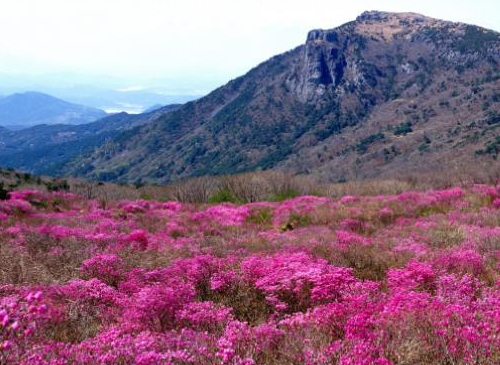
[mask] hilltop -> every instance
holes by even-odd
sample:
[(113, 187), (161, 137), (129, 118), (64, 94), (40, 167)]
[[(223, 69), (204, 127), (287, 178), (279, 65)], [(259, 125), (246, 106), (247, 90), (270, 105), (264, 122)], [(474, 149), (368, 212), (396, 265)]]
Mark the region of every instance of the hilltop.
[(274, 168), (314, 174), (325, 180), (330, 180), (397, 175), (406, 170), (432, 171), (445, 165), (450, 168), (466, 164), (492, 164), (498, 152), (499, 96), (500, 65), (499, 34), (476, 26), (439, 20), (412, 13), (365, 12), (354, 21), (330, 30), (314, 30), (309, 33), (305, 44), (260, 64), (245, 75), (230, 82), (201, 99), (184, 105), (172, 113), (161, 115), (150, 123), (123, 133), (90, 152), (79, 156), (62, 167), (61, 171), (95, 179), (130, 181), (140, 178), (144, 181), (163, 183), (185, 177)]

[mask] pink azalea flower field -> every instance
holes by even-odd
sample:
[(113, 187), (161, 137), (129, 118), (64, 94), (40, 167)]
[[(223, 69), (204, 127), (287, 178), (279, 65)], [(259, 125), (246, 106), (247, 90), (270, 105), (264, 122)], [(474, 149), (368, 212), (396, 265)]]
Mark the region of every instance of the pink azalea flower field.
[(194, 205), (176, 202), (136, 201), (100, 202), (65, 193), (48, 193), (32, 190), (12, 192), (7, 200), (0, 201), (0, 364), (60, 365), (169, 364), (340, 364), (344, 365), (435, 364), (500, 364), (500, 187), (477, 185), (469, 187), (381, 196), (345, 196), (339, 199), (305, 196), (279, 202), (264, 202), (244, 204)]

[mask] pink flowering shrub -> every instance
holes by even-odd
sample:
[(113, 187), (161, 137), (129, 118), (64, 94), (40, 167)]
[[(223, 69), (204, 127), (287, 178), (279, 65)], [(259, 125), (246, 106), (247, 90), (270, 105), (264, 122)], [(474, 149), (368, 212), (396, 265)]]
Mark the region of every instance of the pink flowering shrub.
[(176, 313), (194, 300), (194, 289), (190, 285), (174, 280), (167, 284), (158, 284), (145, 287), (135, 294), (125, 315), (125, 319), (143, 326), (152, 331), (164, 331), (173, 328), (175, 324)]
[(200, 221), (204, 220), (213, 222), (222, 226), (238, 226), (242, 224), (246, 219), (250, 212), (248, 207), (243, 206), (239, 207), (233, 206), (229, 204), (221, 204), (219, 205), (213, 206), (203, 211), (195, 213), (193, 216), (193, 219)]
[(429, 291), (434, 289), (436, 274), (433, 268), (429, 264), (420, 262), (416, 260), (413, 260), (407, 264), (405, 268), (399, 269), (392, 269), (387, 273), (388, 279), (387, 279), (389, 288), (394, 291), (424, 290)]
[(15, 295), (4, 297), (0, 299), (0, 364), (14, 363), (23, 357), (24, 353), (35, 343), (37, 332), (42, 330), (43, 323), (46, 318), (47, 307), (42, 300), (42, 292), (29, 292), (25, 298)]
[(484, 259), (476, 250), (472, 249), (455, 248), (449, 251), (443, 251), (435, 261), (435, 265), (444, 269), (449, 272), (468, 273), (477, 276), (484, 272)]
[(361, 233), (366, 230), (367, 226), (366, 223), (358, 219), (352, 218), (345, 218), (341, 223), (342, 227), (348, 230), (355, 232)]
[(147, 249), (149, 240), (148, 237), (147, 232), (143, 230), (139, 229), (133, 231), (127, 235), (125, 241), (128, 242), (142, 250), (143, 250)]
[(282, 254), (271, 257), (262, 257), (256, 256), (246, 259), (242, 264), (243, 274), (250, 283), (265, 293), (267, 299), (277, 310), (291, 312), (304, 310), (317, 302), (339, 300), (343, 294), (355, 280), (352, 275), (352, 269), (333, 267), (323, 260), (314, 259), (304, 253), (293, 254)]
[(384, 207), (379, 211), (380, 219), (381, 221), (386, 224), (391, 223), (394, 219), (394, 212), (388, 207)]
[(358, 234), (351, 232), (343, 230), (337, 230), (336, 232), (337, 240), (341, 245), (348, 246), (352, 244), (361, 244), (365, 242), (366, 242), (366, 238)]
[(214, 331), (222, 329), (227, 325), (227, 323), (233, 319), (232, 313), (232, 308), (218, 307), (214, 302), (194, 302), (187, 305), (176, 313), (176, 321), (182, 327), (198, 329), (208, 331)]
[(89, 278), (97, 278), (109, 285), (116, 286), (122, 278), (124, 274), (124, 264), (122, 259), (115, 255), (111, 254), (102, 254), (100, 255), (96, 255), (91, 258), (86, 260), (82, 263), (81, 270), (83, 275)]
[(357, 202), (359, 201), (359, 198), (355, 196), (349, 195), (345, 195), (347, 196), (343, 196), (340, 200), (340, 203), (345, 204), (347, 204)]
[(49, 365), (263, 364), (354, 365), (439, 364), (498, 364), (500, 357), (500, 232), (498, 214), (500, 191), (497, 186), (477, 185), (470, 188), (405, 192), (399, 195), (327, 197), (301, 196), (284, 201), (246, 204), (190, 205), (177, 202), (121, 201), (104, 204), (72, 195), (31, 190), (13, 192), (0, 206), (0, 364)]
[(2, 221), (6, 221), (9, 217), (10, 216), (3, 212), (0, 212), (0, 222)]
[(2, 210), (6, 213), (14, 214), (15, 213), (30, 213), (33, 208), (29, 201), (18, 199), (12, 198), (2, 203)]

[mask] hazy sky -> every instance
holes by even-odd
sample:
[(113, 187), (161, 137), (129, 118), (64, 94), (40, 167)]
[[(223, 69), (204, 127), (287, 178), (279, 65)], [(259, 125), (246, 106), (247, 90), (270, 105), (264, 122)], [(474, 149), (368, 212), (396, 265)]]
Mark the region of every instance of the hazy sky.
[(107, 0), (0, 0), (0, 69), (2, 73), (36, 74), (58, 72), (114, 76), (124, 80), (132, 86), (140, 85), (150, 79), (199, 80), (207, 90), (241, 74), (271, 56), (292, 48), (304, 42), (308, 30), (315, 28), (332, 28), (353, 19), (364, 10), (412, 11), (447, 20), (470, 22), (500, 31), (500, 0), (379, 0), (375, 1), (361, 0)]

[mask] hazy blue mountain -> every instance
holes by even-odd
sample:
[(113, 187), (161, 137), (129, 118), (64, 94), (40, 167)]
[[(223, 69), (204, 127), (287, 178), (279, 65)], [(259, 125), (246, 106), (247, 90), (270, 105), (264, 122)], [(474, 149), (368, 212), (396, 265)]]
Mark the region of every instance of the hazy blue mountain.
[(161, 108), (162, 107), (164, 106), (160, 104), (156, 104), (154, 105), (153, 105), (147, 108), (143, 111), (143, 113), (147, 113), (155, 111)]
[(185, 75), (174, 75), (167, 77), (156, 76), (152, 78), (135, 78), (131, 76), (116, 77), (104, 75), (81, 74), (72, 72), (57, 72), (35, 75), (4, 73), (0, 70), (0, 95), (8, 95), (19, 92), (34, 90), (48, 94), (67, 101), (106, 110), (113, 109), (124, 111), (137, 111), (141, 112), (148, 107), (155, 104), (166, 105), (177, 103), (184, 103), (200, 97), (225, 81), (223, 76), (210, 74), (193, 77)]
[(58, 175), (62, 174), (60, 170), (62, 165), (78, 155), (98, 147), (120, 133), (127, 130), (149, 122), (180, 107), (182, 105), (167, 105), (153, 112), (142, 114), (128, 114), (124, 112), (111, 115), (91, 123), (79, 125), (66, 125), (62, 124), (52, 125), (38, 125), (20, 130), (12, 131), (0, 126), (0, 164), (4, 167), (14, 167), (19, 169), (38, 173)]
[(42, 124), (80, 124), (92, 122), (107, 116), (104, 111), (94, 108), (67, 102), (49, 95), (37, 92), (26, 92), (24, 93), (17, 93), (0, 99), (0, 125), (7, 127), (11, 126), (16, 127), (27, 127)]
[(76, 103), (95, 107), (106, 111), (110, 113), (124, 111), (131, 113), (141, 113), (146, 112), (146, 109), (153, 105), (158, 105), (162, 106), (174, 104), (182, 104), (200, 97), (200, 95), (193, 95), (189, 94), (181, 95), (171, 95), (151, 89), (147, 89), (133, 90), (125, 88), (117, 90), (112, 90), (80, 86), (69, 89), (61, 90), (55, 90), (54, 95)]
[(186, 81), (182, 82), (178, 79), (166, 80), (159, 78), (152, 80), (117, 80), (104, 76), (95, 76), (58, 73), (37, 76), (17, 74), (0, 74), (0, 95), (9, 95), (15, 93), (21, 93), (32, 90), (48, 94), (69, 102), (100, 109), (110, 113), (125, 111), (129, 113), (141, 113), (147, 108), (154, 104), (165, 105), (183, 103), (196, 99), (203, 96), (205, 88), (200, 84)]

